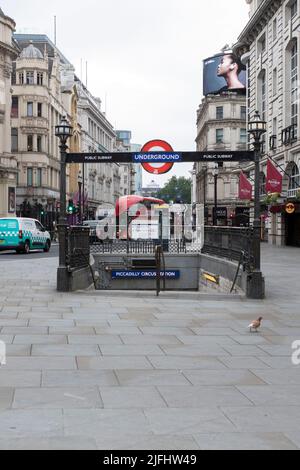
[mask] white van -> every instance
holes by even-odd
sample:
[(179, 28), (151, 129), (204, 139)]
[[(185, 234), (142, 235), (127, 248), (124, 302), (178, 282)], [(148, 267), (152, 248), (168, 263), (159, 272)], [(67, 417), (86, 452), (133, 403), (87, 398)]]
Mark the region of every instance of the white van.
[(38, 220), (26, 218), (6, 217), (8, 218), (0, 218), (0, 251), (14, 250), (18, 253), (23, 253), (27, 254), (32, 250), (42, 249), (45, 252), (49, 252), (51, 245), (51, 238), (49, 233), (41, 224)]

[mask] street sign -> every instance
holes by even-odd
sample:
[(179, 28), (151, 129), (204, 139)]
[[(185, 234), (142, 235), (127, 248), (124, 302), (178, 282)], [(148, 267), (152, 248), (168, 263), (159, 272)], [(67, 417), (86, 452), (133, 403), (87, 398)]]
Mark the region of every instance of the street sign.
[(285, 209), (288, 214), (294, 214), (296, 209), (295, 205), (293, 203), (289, 203), (287, 204)]
[[(170, 163), (171, 161), (175, 162), (181, 161), (181, 155), (173, 153), (173, 149), (170, 144), (164, 141), (156, 139), (148, 142), (143, 147), (140, 154), (134, 155), (134, 161), (141, 163), (144, 170), (149, 173), (158, 175), (168, 173), (172, 168), (175, 163)], [(163, 156), (161, 153), (153, 154), (152, 157), (152, 162), (149, 162), (149, 157), (146, 152), (151, 152), (160, 149), (166, 152)]]
[[(123, 270), (114, 270), (111, 272), (111, 276), (113, 280), (120, 279), (152, 279), (157, 277), (157, 272), (152, 270), (143, 271), (133, 270), (129, 271)], [(165, 271), (161, 271), (159, 275), (163, 278), (170, 279), (180, 279), (180, 270), (169, 270)]]
[(97, 153), (71, 153), (66, 155), (66, 163), (87, 163), (85, 164), (94, 163), (151, 163), (153, 167), (155, 163), (160, 163), (170, 164), (179, 163), (202, 162), (237, 162), (254, 161), (254, 151), (246, 151), (202, 152), (174, 152), (170, 150), (165, 151), (145, 152), (138, 153), (134, 152)]

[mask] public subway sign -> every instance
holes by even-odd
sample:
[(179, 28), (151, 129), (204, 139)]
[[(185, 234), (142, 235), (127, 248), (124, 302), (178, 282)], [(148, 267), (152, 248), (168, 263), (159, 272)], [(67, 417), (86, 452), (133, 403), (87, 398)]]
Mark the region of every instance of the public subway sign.
[[(152, 270), (142, 271), (135, 270), (131, 271), (121, 270), (112, 270), (111, 275), (113, 280), (120, 279), (155, 279), (157, 275), (157, 272)], [(180, 271), (178, 270), (169, 270), (165, 271), (161, 271), (160, 276), (162, 277), (160, 278), (173, 279), (179, 279), (180, 277)]]
[(172, 167), (176, 163), (205, 162), (237, 162), (254, 161), (254, 151), (244, 151), (204, 152), (188, 152), (184, 151), (180, 152), (166, 151), (141, 151), (140, 153), (134, 152), (97, 153), (72, 153), (66, 154), (66, 163), (122, 163), (139, 163), (145, 165), (150, 164), (152, 172), (157, 170), (155, 163), (158, 164), (167, 165), (164, 169)]

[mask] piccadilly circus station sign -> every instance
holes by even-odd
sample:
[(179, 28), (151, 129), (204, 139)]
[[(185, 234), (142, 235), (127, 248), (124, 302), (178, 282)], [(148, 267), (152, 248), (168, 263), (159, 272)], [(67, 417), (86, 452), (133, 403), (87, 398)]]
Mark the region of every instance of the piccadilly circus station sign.
[[(173, 149), (171, 145), (165, 141), (157, 139), (147, 142), (142, 148), (140, 154), (136, 155), (136, 161), (140, 161), (145, 171), (152, 174), (159, 175), (164, 174), (168, 172), (172, 169), (175, 162), (181, 161), (181, 155), (174, 153)], [(151, 157), (144, 155), (142, 154), (151, 152)], [(170, 162), (171, 159), (174, 163)], [(154, 152), (159, 152), (157, 154)]]

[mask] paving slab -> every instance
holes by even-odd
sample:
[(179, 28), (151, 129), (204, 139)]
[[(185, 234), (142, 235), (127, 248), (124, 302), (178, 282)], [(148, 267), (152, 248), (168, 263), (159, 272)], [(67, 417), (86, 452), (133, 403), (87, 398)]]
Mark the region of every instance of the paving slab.
[(41, 345), (54, 344), (67, 344), (67, 336), (59, 335), (32, 335), (28, 334), (30, 335), (16, 335), (14, 338), (13, 344), (15, 345), (17, 344), (21, 345), (34, 344)]
[(123, 344), (120, 337), (116, 335), (95, 335), (97, 334), (89, 335), (81, 335), (77, 334), (79, 335), (69, 335), (68, 338), (68, 343), (71, 344), (78, 344), (82, 345), (86, 344), (107, 345), (119, 345)]
[(212, 433), (194, 434), (193, 436), (201, 450), (296, 450), (297, 446), (285, 435), (282, 433), (262, 433), (237, 432), (233, 433)]
[(284, 369), (278, 370), (280, 369), (271, 370), (273, 369), (263, 370), (252, 370), (251, 372), (261, 379), (266, 383), (272, 385), (300, 385), (300, 367), (295, 367), (288, 369)]
[(260, 406), (274, 406), (279, 405), (291, 406), (299, 404), (300, 389), (300, 385), (265, 385), (260, 387), (254, 386), (237, 386), (237, 389), (254, 404)]
[(149, 421), (142, 410), (122, 410), (118, 409), (114, 410), (105, 409), (101, 410), (97, 409), (89, 410), (71, 410), (65, 409), (63, 419), (64, 427), (64, 436), (74, 436), (83, 435), (87, 438), (101, 439), (103, 436), (113, 442), (117, 439), (130, 436), (149, 435), (153, 435)]
[(3, 327), (1, 331), (1, 334), (14, 335), (47, 335), (48, 333), (48, 328), (46, 327), (30, 327), (26, 326), (22, 327), (16, 326), (10, 326), (8, 327)]
[(154, 369), (185, 370), (198, 369), (219, 370), (226, 369), (226, 365), (216, 358), (204, 356), (198, 357), (174, 356), (148, 356), (148, 359), (152, 365)]
[(191, 382), (184, 375), (184, 374), (178, 371), (162, 370), (116, 370), (115, 373), (121, 386), (131, 386), (135, 387), (139, 386), (144, 387), (144, 386), (175, 385), (185, 385), (190, 386)]
[(0, 389), (0, 413), (4, 410), (11, 408), (14, 395), (14, 388), (2, 387)]
[[(128, 436), (124, 435), (124, 436), (112, 439), (105, 436), (100, 437), (96, 439), (98, 450), (118, 450), (122, 449), (131, 450), (178, 450), (199, 450), (200, 448), (192, 436), (187, 436), (145, 435)], [(1, 440), (0, 442), (0, 450), (1, 448)]]
[(112, 409), (126, 409), (135, 408), (139, 409), (154, 408), (160, 408), (168, 406), (165, 401), (155, 387), (148, 386), (132, 387), (123, 386), (121, 387), (100, 387), (100, 394), (105, 408)]
[[(119, 382), (115, 373), (111, 370), (101, 370), (97, 371), (87, 370), (78, 370), (56, 371), (51, 371), (43, 371), (42, 376), (41, 387), (82, 387), (99, 386), (97, 387), (106, 386), (119, 386)], [(1, 374), (0, 379), (1, 381)]]
[(0, 439), (5, 439), (5, 440), (17, 438), (23, 438), (21, 439), (32, 438), (51, 437), (58, 437), (63, 436), (63, 417), (62, 410), (6, 410), (1, 411), (0, 428)]
[(39, 345), (32, 345), (32, 356), (50, 356), (52, 357), (57, 356), (62, 357), (83, 355), (86, 356), (91, 356), (93, 357), (101, 354), (99, 347), (95, 343), (95, 345), (91, 344), (87, 345), (75, 344), (71, 344)]
[(210, 356), (222, 356), (231, 355), (224, 349), (220, 345), (208, 344), (204, 345), (161, 345), (162, 350), (166, 356), (194, 357)]
[(219, 371), (211, 370), (191, 370), (183, 371), (183, 375), (188, 379), (190, 383), (196, 386), (205, 386), (210, 385), (217, 386), (221, 386), (254, 385), (262, 385), (267, 383), (263, 379), (263, 375), (258, 373), (263, 371), (258, 371), (257, 370), (258, 374), (253, 373), (248, 370), (226, 370), (217, 370)]
[(138, 356), (118, 356), (96, 357), (82, 357), (78, 356), (77, 359), (78, 369), (83, 370), (101, 370), (136, 369), (153, 369), (152, 364), (148, 361), (146, 357)]
[(181, 436), (188, 435), (193, 435), (200, 432), (231, 432), (236, 431), (236, 428), (232, 422), (216, 407), (198, 407), (196, 413), (194, 408), (166, 408), (145, 410), (144, 413), (149, 423), (150, 430), (157, 435)]
[(300, 427), (300, 409), (299, 405), (291, 406), (285, 406), (283, 404), (280, 406), (255, 406), (241, 407), (237, 406), (233, 407), (221, 407), (220, 409), (229, 420), (237, 427), (238, 431), (249, 432), (274, 432), (299, 431)]
[(180, 339), (175, 336), (169, 335), (148, 335), (142, 334), (144, 335), (120, 335), (120, 338), (123, 343), (129, 345), (141, 345), (139, 344), (148, 345), (152, 345), (150, 344), (157, 345), (178, 344), (182, 344), (181, 343)]
[(65, 409), (69, 408), (73, 409), (80, 408), (102, 408), (103, 404), (97, 387), (74, 387), (44, 388), (16, 388), (12, 407), (15, 409), (52, 409), (58, 409), (60, 408)]
[(5, 368), (0, 368), (0, 387), (39, 387), (41, 383), (41, 371), (25, 371), (27, 372), (21, 371), (8, 370)]
[(95, 440), (91, 438), (87, 439), (85, 436), (71, 437), (67, 437), (59, 436), (61, 437), (40, 438), (36, 437), (32, 438), (6, 439), (0, 439), (0, 450), (68, 450), (96, 450), (99, 448)]
[[(235, 357), (223, 356), (218, 358), (220, 362), (230, 369), (267, 369), (270, 367), (268, 364), (270, 358), (266, 356), (260, 357), (259, 358), (255, 357), (246, 356), (240, 357)], [(263, 360), (266, 358), (266, 361)]]
[(159, 347), (158, 345), (146, 345), (141, 344), (137, 345), (101, 345), (100, 350), (103, 356), (143, 356), (154, 355), (163, 356), (164, 352), (163, 347)]
[(5, 366), (5, 370), (62, 370), (66, 370), (77, 369), (77, 365), (74, 357), (34, 357), (30, 356), (28, 357), (8, 357), (7, 362)]
[(190, 408), (198, 408), (202, 406), (227, 406), (234, 405), (238, 406), (245, 405), (251, 405), (253, 404), (249, 398), (238, 389), (232, 386), (194, 386), (190, 387), (176, 386), (159, 386), (158, 389), (160, 393), (170, 408), (181, 408), (185, 407)]
[(15, 356), (15, 357), (19, 356), (21, 357), (30, 356), (31, 352), (31, 345), (11, 344), (7, 344), (6, 347), (6, 355), (7, 357), (11, 356)]

